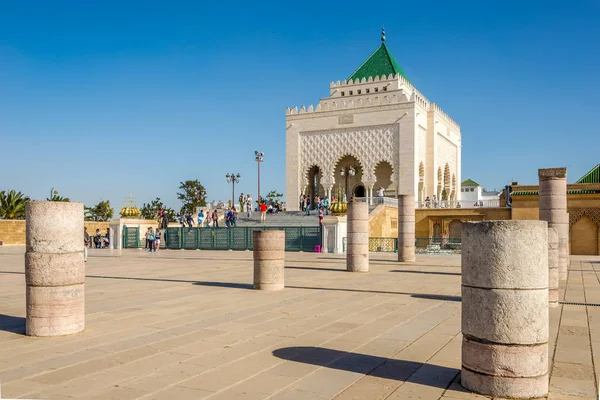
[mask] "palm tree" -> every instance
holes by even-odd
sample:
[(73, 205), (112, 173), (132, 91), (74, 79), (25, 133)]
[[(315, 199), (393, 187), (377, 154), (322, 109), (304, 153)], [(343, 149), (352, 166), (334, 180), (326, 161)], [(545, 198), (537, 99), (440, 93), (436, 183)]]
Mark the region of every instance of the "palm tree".
[(9, 219), (25, 219), (25, 205), (31, 199), (22, 193), (14, 190), (10, 190), (7, 194), (5, 191), (0, 191), (0, 218)]
[(52, 198), (46, 198), (47, 201), (64, 202), (70, 202), (70, 199), (68, 198), (63, 197), (55, 193), (56, 194), (53, 194)]

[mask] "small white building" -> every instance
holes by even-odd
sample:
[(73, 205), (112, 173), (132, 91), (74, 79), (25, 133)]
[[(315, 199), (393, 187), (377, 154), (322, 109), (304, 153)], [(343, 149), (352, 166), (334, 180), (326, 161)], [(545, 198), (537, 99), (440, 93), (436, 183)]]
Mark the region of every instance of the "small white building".
[(482, 206), (487, 207), (499, 207), (499, 199), (501, 192), (499, 191), (488, 191), (476, 182), (470, 179), (466, 179), (461, 184), (461, 197), (462, 207)]
[(401, 194), (414, 194), (417, 201), (423, 201), (428, 196), (451, 201), (460, 201), (461, 163), (461, 127), (436, 104), (427, 99), (410, 81), (389, 50), (382, 34), (382, 43), (347, 80), (331, 82), (328, 97), (322, 98), (317, 105), (288, 108), (286, 112), (286, 197), (288, 210), (297, 211), (299, 207), (298, 198), (304, 194), (313, 199), (316, 195), (343, 198), (372, 197), (381, 186), (386, 196)]

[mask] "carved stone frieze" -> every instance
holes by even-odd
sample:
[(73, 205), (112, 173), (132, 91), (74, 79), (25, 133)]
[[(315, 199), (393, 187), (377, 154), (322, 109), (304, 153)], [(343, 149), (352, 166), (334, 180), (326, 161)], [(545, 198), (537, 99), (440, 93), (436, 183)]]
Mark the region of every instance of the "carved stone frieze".
[(305, 132), (300, 133), (300, 166), (303, 178), (307, 182), (307, 173), (312, 166), (318, 166), (321, 171), (321, 184), (334, 185), (336, 176), (334, 169), (337, 162), (346, 155), (350, 155), (356, 158), (361, 165), (363, 172), (362, 181), (376, 181), (375, 168), (381, 161), (388, 161), (393, 169), (392, 182), (398, 182), (399, 149), (399, 128), (397, 124), (384, 125)]
[(573, 226), (578, 220), (584, 216), (586, 216), (589, 218), (600, 228), (600, 208), (568, 208), (569, 218), (569, 226)]

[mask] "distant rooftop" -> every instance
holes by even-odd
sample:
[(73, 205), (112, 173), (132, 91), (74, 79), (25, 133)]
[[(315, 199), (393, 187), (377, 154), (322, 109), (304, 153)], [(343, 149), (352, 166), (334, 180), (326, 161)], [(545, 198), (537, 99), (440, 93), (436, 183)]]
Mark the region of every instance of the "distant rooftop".
[(574, 183), (580, 184), (583, 184), (600, 183), (600, 164), (598, 164), (591, 170), (583, 176), (578, 180)]
[(465, 179), (461, 184), (461, 186), (481, 186), (478, 183), (470, 179)]

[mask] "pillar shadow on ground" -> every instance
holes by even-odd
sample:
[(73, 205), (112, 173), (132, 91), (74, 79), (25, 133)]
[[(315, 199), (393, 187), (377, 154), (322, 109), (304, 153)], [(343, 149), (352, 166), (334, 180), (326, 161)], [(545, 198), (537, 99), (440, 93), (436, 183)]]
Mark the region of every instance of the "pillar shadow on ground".
[(286, 269), (310, 270), (319, 271), (326, 271), (343, 272), (347, 272), (346, 268), (327, 268), (313, 267), (293, 266), (285, 266)]
[[(414, 298), (428, 299), (433, 300), (461, 302), (461, 297), (457, 296), (437, 294), (414, 293), (387, 291), (370, 290), (342, 288), (312, 287), (285, 285), (285, 288), (292, 289), (314, 290), (337, 291), (364, 293), (384, 294), (403, 295), (408, 295)], [(199, 281), (192, 283), (195, 285), (214, 287), (234, 288), (241, 289), (252, 289), (253, 285), (249, 284), (224, 282), (208, 282)]]
[(437, 365), (381, 357), (318, 347), (287, 347), (274, 350), (272, 354), (281, 359), (362, 374), (376, 377), (401, 381), (409, 381), (413, 383), (447, 389), (460, 371), (456, 369)]
[(11, 332), (17, 334), (26, 334), (26, 319), (23, 317), (18, 317), (4, 314), (0, 314), (0, 331)]
[(439, 275), (461, 276), (461, 273), (444, 272), (430, 271), (407, 270), (391, 270), (389, 272), (411, 273), (416, 274), (437, 275)]

